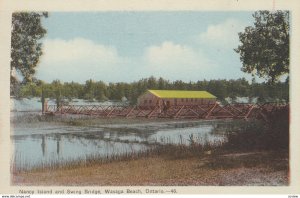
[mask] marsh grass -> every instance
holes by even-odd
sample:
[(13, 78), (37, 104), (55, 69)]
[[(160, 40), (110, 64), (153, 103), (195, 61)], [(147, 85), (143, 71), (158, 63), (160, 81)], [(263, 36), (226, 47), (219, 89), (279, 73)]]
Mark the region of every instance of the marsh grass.
[[(69, 169), (79, 167), (88, 167), (90, 166), (115, 162), (133, 160), (141, 158), (157, 157), (161, 157), (167, 160), (187, 159), (191, 157), (195, 157), (200, 158), (204, 156), (208, 153), (211, 154), (214, 149), (222, 144), (222, 142), (208, 142), (203, 144), (194, 140), (189, 140), (191, 141), (190, 145), (182, 144), (174, 144), (168, 140), (161, 143), (156, 142), (152, 143), (146, 142), (145, 145), (147, 145), (147, 149), (135, 150), (131, 149), (131, 151), (123, 153), (114, 153), (108, 154), (104, 156), (99, 154), (89, 154), (83, 157), (80, 157), (75, 160), (73, 159), (67, 159), (63, 161), (58, 161), (58, 159), (53, 158), (53, 160), (42, 162), (33, 166), (28, 161), (24, 160), (22, 162), (22, 156), (15, 156), (15, 158), (18, 158), (21, 163), (18, 167), (12, 163), (11, 171), (15, 173), (26, 171), (46, 170), (65, 169)], [(120, 142), (127, 142), (125, 140)]]
[[(16, 172), (42, 170), (69, 169), (81, 167), (91, 167), (91, 166), (117, 162), (124, 161), (129, 161), (144, 158), (155, 157), (159, 157), (166, 160), (183, 160), (195, 158), (200, 159), (210, 158), (208, 162), (204, 164), (201, 168), (220, 169), (232, 169), (241, 167), (250, 168), (255, 167), (261, 164), (270, 165), (270, 169), (279, 170), (288, 170), (288, 149), (285, 148), (289, 145), (276, 145), (264, 144), (269, 136), (268, 136), (270, 128), (268, 126), (262, 128), (263, 123), (252, 123), (233, 133), (228, 133), (226, 140), (211, 142), (196, 138), (190, 135), (188, 140), (189, 144), (185, 144), (182, 139), (179, 144), (174, 144), (170, 139), (166, 138), (154, 143), (144, 142), (147, 148), (139, 151), (132, 151), (120, 154), (121, 153), (114, 153), (105, 156), (96, 154), (90, 155), (74, 160), (67, 160), (63, 162), (59, 162), (54, 160), (46, 163), (42, 163), (35, 167), (31, 168), (25, 168), (30, 166), (24, 162), (21, 167), (26, 167), (24, 168), (20, 168), (12, 167), (12, 171)], [(120, 142), (129, 143), (128, 140), (119, 140)], [(272, 139), (282, 137), (273, 135)], [(268, 150), (268, 155), (263, 154)], [(144, 143), (138, 141), (135, 143)], [(281, 152), (281, 156), (277, 155)]]
[(231, 169), (243, 167), (244, 168), (251, 168), (256, 167), (262, 165), (265, 167), (268, 167), (268, 169), (273, 170), (280, 171), (284, 171), (288, 170), (289, 166), (288, 157), (286, 150), (281, 150), (278, 152), (260, 152), (240, 153), (235, 153), (220, 155), (214, 155), (209, 162), (205, 164), (202, 168), (204, 167), (209, 168), (214, 170), (221, 169)]
[[(249, 168), (263, 165), (275, 170), (288, 170), (289, 163), (288, 159), (289, 147), (289, 114), (288, 109), (280, 109), (268, 114), (269, 122), (254, 121), (250, 121), (246, 124), (242, 123), (233, 125), (228, 124), (225, 131), (226, 137), (226, 141), (211, 142), (204, 140), (198, 139), (191, 135), (188, 140), (189, 144), (185, 144), (180, 136), (180, 144), (175, 144), (168, 138), (161, 139), (160, 143), (150, 144), (147, 141), (148, 148), (140, 151), (132, 151), (121, 154), (115, 153), (105, 156), (95, 154), (86, 156), (75, 160), (68, 160), (64, 162), (59, 162), (54, 160), (50, 162), (40, 164), (36, 167), (32, 168), (25, 168), (30, 166), (24, 162), (22, 169), (12, 166), (12, 172), (16, 173), (21, 172), (41, 170), (43, 171), (59, 169), (72, 169), (80, 167), (86, 167), (122, 161), (131, 161), (137, 159), (153, 157), (159, 157), (166, 160), (182, 160), (195, 158), (205, 160), (210, 159), (196, 168), (223, 169), (232, 169), (240, 167), (244, 167)], [(77, 126), (83, 123), (84, 125), (97, 123), (97, 119), (91, 119), (87, 121), (85, 120), (66, 121)], [(120, 123), (118, 119), (112, 119), (111, 123), (115, 122)], [(123, 143), (128, 143), (126, 139)], [(268, 151), (268, 154), (263, 154)]]
[(99, 154), (90, 154), (83, 157), (80, 157), (76, 159), (71, 159), (63, 161), (59, 161), (54, 159), (46, 162), (42, 162), (33, 166), (27, 161), (21, 161), (22, 165), (18, 167), (13, 164), (11, 168), (12, 173), (16, 173), (26, 171), (48, 170), (63, 169), (69, 169), (77, 167), (87, 167), (98, 164), (102, 164), (120, 161), (123, 161), (135, 159), (139, 157), (143, 157), (148, 156), (154, 151), (151, 149), (148, 150), (136, 152), (128, 152), (121, 154), (116, 153), (104, 156)]

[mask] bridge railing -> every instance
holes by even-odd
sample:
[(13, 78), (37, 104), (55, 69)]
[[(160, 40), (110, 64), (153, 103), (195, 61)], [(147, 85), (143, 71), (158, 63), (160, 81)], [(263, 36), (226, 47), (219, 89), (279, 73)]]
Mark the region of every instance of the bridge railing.
[(63, 105), (58, 107), (55, 105), (48, 105), (45, 114), (81, 114), (94, 116), (107, 117), (135, 117), (158, 118), (182, 118), (205, 119), (238, 119), (261, 118), (265, 118), (264, 114), (279, 108), (287, 108), (289, 104), (269, 103), (257, 104), (243, 103), (239, 103), (222, 105), (217, 103), (213, 104), (197, 105), (190, 105), (172, 106), (165, 108), (157, 106), (152, 108), (148, 107), (129, 106), (119, 105)]

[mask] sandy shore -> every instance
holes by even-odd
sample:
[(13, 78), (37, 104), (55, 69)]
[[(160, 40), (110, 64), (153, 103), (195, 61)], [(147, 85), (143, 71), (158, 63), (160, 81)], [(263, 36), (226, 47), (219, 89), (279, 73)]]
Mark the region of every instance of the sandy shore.
[(87, 166), (64, 167), (53, 170), (36, 170), (14, 173), (12, 175), (12, 185), (32, 185), (36, 186), (45, 185), (45, 186), (52, 185), (91, 186), (95, 185), (99, 186), (104, 185), (122, 186), (137, 185), (176, 185), (181, 186), (190, 185), (209, 186), (207, 185), (218, 186), (283, 186), (288, 185), (288, 160), (287, 155), (283, 152), (279, 154), (272, 152), (260, 152), (258, 153), (247, 153), (215, 155), (208, 155), (201, 158), (191, 157), (183, 159), (172, 159), (165, 156), (157, 156), (123, 161), (119, 161), (103, 164), (95, 164)]
[[(288, 176), (289, 160), (287, 151), (261, 152), (257, 152), (242, 153), (239, 151), (223, 151), (221, 148), (217, 153), (209, 152), (205, 155), (197, 155), (187, 156), (184, 154), (176, 157), (173, 150), (169, 153), (165, 154), (153, 155), (149, 157), (140, 157), (136, 159), (128, 159), (121, 161), (115, 161), (108, 163), (101, 163), (97, 162), (87, 165), (81, 164), (69, 165), (64, 167), (54, 168), (46, 168), (12, 173), (11, 181), (12, 185), (47, 186), (99, 186), (108, 185), (117, 186), (140, 185), (174, 185), (183, 186), (187, 185), (206, 186), (283, 186), (288, 185)], [(85, 131), (84, 126), (90, 130), (111, 129), (121, 128), (123, 131), (127, 129), (141, 131), (152, 130), (156, 130), (157, 127), (164, 128), (174, 127), (176, 124), (192, 126), (199, 121), (191, 120), (170, 120), (130, 119), (119, 118), (111, 119), (71, 119), (63, 116), (55, 118), (34, 117), (28, 122), (27, 118), (18, 122), (12, 122), (12, 135), (17, 135), (59, 133), (72, 130), (72, 134), (78, 131)], [(213, 124), (221, 123), (221, 121), (201, 121), (201, 123), (206, 124), (210, 122)], [(36, 120), (37, 118), (42, 120), (40, 121)]]

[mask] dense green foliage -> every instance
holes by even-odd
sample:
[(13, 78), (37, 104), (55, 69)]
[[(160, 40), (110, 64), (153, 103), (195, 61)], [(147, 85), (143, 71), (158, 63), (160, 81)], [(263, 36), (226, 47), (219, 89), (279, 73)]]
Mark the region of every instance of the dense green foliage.
[(252, 14), (255, 20), (254, 27), (249, 26), (245, 28), (244, 32), (239, 33), (239, 38), (241, 43), (235, 51), (240, 54), (240, 59), (243, 64), (242, 71), (253, 74), (266, 79), (271, 82), (276, 82), (283, 75), (289, 73), (289, 11), (278, 11), (274, 12), (266, 11), (259, 11)]
[(59, 99), (68, 99), (70, 100), (76, 98), (88, 100), (96, 100), (100, 101), (111, 100), (120, 100), (125, 96), (132, 104), (136, 103), (137, 98), (148, 89), (159, 89), (182, 90), (204, 90), (208, 91), (217, 97), (221, 101), (228, 97), (235, 99), (237, 97), (247, 97), (251, 98), (258, 97), (261, 102), (269, 100), (273, 101), (277, 99), (288, 101), (289, 99), (289, 86), (288, 81), (283, 83), (279, 82), (274, 84), (264, 83), (258, 83), (254, 82), (250, 83), (244, 78), (235, 80), (217, 80), (190, 82), (177, 81), (171, 82), (162, 78), (157, 79), (152, 77), (129, 83), (111, 83), (107, 84), (101, 81), (86, 80), (85, 84), (81, 84), (74, 82), (70, 82), (62, 83), (58, 80), (56, 80), (51, 83), (45, 83), (41, 81), (37, 82), (36, 84), (32, 83), (22, 85), (17, 93), (16, 97), (40, 97), (43, 89), (45, 97)]
[[(35, 73), (35, 68), (39, 61), (39, 59), (42, 54), (42, 44), (41, 40), (47, 32), (42, 26), (41, 21), (42, 17), (48, 17), (48, 14), (45, 12), (40, 13), (36, 12), (16, 12), (12, 14), (12, 25), (11, 48), (11, 71), (15, 71), (17, 71), (23, 78), (23, 82), (31, 82)], [(17, 83), (17, 79), (15, 77), (12, 72), (11, 75), (11, 84)]]
[(265, 115), (268, 121), (266, 122), (257, 123), (253, 122), (249, 122), (249, 125), (242, 127), (234, 133), (231, 131), (227, 134), (228, 142), (224, 144), (224, 148), (242, 151), (245, 150), (249, 151), (252, 150), (275, 150), (282, 149), (289, 150), (289, 107), (282, 107), (269, 112), (264, 112)]

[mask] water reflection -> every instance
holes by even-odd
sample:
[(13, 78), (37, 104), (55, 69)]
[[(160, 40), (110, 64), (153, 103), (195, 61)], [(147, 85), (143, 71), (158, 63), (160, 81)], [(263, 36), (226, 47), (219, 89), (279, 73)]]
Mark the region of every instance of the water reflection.
[(57, 154), (59, 158), (61, 147), (60, 140), (61, 142), (61, 136), (57, 136)]
[(81, 127), (67, 127), (57, 128), (53, 127), (53, 132), (49, 127), (41, 128), (33, 133), (28, 133), (29, 129), (25, 135), (21, 128), (15, 128), (15, 134), (23, 134), (11, 136), (12, 143), (15, 147), (14, 156), (14, 164), (16, 168), (23, 169), (52, 164), (56, 163), (61, 164), (79, 159), (84, 160), (91, 156), (108, 157), (106, 156), (117, 155), (145, 150), (153, 144), (184, 144), (188, 145), (192, 141), (205, 144), (207, 142), (214, 143), (224, 141), (224, 134), (219, 133), (214, 133), (214, 131), (221, 131), (222, 125), (191, 123), (177, 123), (173, 124), (167, 124), (162, 127), (157, 125), (149, 126), (129, 127), (131, 126), (123, 127), (108, 128), (102, 127), (95, 128)]
[(46, 149), (46, 144), (45, 135), (42, 135), (42, 144), (41, 142), (43, 156), (45, 157)]
[(139, 151), (145, 149), (146, 146), (136, 143), (127, 143), (111, 141), (105, 141), (101, 139), (95, 139), (87, 138), (83, 136), (74, 135), (54, 135), (56, 136), (50, 135), (32, 135), (27, 137), (23, 136), (23, 138), (12, 138), (12, 142), (15, 146), (14, 166), (18, 169), (23, 169), (53, 164), (62, 164), (69, 161), (73, 161), (79, 159), (84, 160), (90, 156), (95, 156), (104, 157), (112, 155), (118, 155), (126, 153)]

